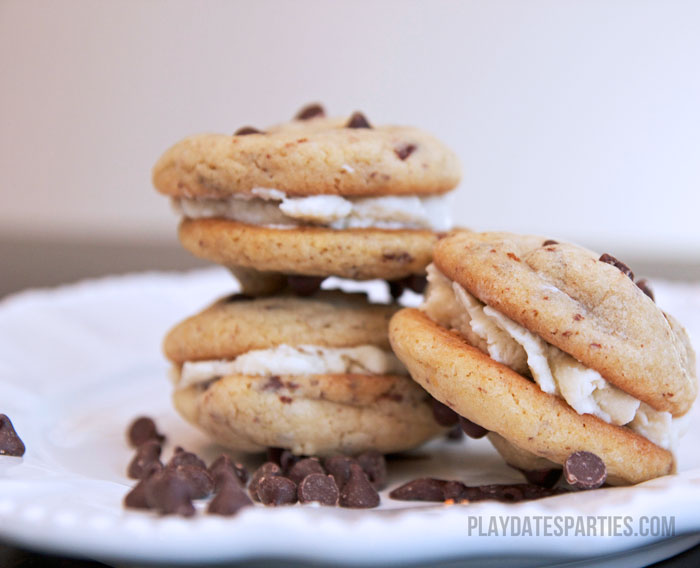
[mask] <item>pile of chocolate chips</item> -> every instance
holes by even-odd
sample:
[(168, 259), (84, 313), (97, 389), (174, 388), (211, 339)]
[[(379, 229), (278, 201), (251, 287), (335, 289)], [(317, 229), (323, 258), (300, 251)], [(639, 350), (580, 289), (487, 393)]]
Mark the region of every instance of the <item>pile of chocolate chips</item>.
[(380, 501), (378, 491), (386, 485), (386, 464), (383, 456), (376, 452), (366, 452), (355, 457), (333, 456), (322, 461), (318, 458), (295, 456), (287, 450), (272, 448), (268, 451), (268, 460), (254, 472), (248, 484), (248, 472), (242, 464), (231, 461), (230, 457), (223, 454), (208, 467), (197, 455), (178, 446), (166, 465), (161, 460), (162, 447), (165, 437), (159, 433), (152, 418), (142, 417), (134, 421), (129, 428), (127, 436), (130, 444), (136, 451), (127, 469), (128, 477), (140, 480), (125, 497), (124, 505), (129, 508), (152, 510), (163, 515), (174, 514), (191, 517), (196, 511), (192, 501), (213, 496), (207, 507), (207, 513), (230, 516), (256, 501), (268, 506), (276, 506), (298, 503), (318, 503), (322, 505), (352, 508), (369, 508), (378, 506)]

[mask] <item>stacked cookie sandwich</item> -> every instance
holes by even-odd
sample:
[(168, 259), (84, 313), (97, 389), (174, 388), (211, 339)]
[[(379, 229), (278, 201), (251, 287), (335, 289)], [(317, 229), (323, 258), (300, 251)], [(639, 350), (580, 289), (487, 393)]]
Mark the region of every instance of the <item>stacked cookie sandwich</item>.
[(687, 414), (696, 397), (695, 355), (683, 326), (657, 306), (646, 283), (636, 282), (628, 267), (608, 254), (599, 255), (580, 247), (539, 237), (497, 233), (473, 233), (459, 232), (439, 241), (434, 252), (434, 265), (429, 266), (426, 299), (420, 310), (408, 309), (396, 313), (390, 325), (390, 339), (395, 352), (413, 376), (430, 394), (489, 435), (489, 439), (509, 464), (528, 473), (544, 473), (565, 464), (572, 453), (589, 452), (603, 459), (610, 484), (636, 483), (671, 473), (675, 468), (673, 450)]
[(184, 417), (220, 443), (236, 450), (255, 452), (273, 446), (308, 455), (351, 454), (372, 450), (389, 453), (414, 447), (445, 430), (433, 419), (430, 398), (390, 351), (387, 325), (397, 306), (371, 304), (364, 296), (320, 289), (322, 281), (331, 275), (358, 280), (385, 279), (397, 296), (406, 285), (419, 291), (438, 234), (449, 229), (449, 207), (444, 196), (459, 180), (459, 165), (453, 153), (431, 136), (412, 127), (374, 126), (360, 113), (341, 119), (329, 119), (318, 104), (304, 108), (293, 121), (261, 131), (248, 126), (231, 135), (206, 134), (187, 138), (169, 149), (154, 166), (153, 181), (158, 191), (171, 197), (182, 218), (178, 235), (184, 247), (196, 255), (228, 267), (239, 280), (243, 294), (223, 299), (175, 327), (165, 339), (165, 352), (173, 364), (174, 404)]

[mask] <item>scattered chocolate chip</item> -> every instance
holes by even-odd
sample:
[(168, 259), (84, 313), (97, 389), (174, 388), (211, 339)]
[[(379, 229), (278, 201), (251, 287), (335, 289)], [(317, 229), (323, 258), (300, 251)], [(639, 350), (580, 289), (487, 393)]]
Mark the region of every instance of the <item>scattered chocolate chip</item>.
[(293, 481), (285, 477), (277, 476), (263, 476), (260, 480), (258, 484), (257, 494), (261, 503), (270, 506), (276, 506), (297, 503), (297, 486)]
[(271, 462), (265, 462), (254, 472), (251, 478), (248, 489), (251, 497), (254, 501), (259, 501), (258, 490), (260, 481), (263, 477), (282, 476), (283, 472), (278, 464)]
[(646, 295), (653, 301), (655, 302), (654, 294), (647, 279), (639, 279), (636, 283), (637, 287)]
[(547, 240), (545, 240), (542, 244), (542, 246), (546, 246), (555, 245), (559, 244), (559, 242), (555, 240), (549, 239)]
[(253, 127), (249, 126), (245, 126), (240, 128), (233, 134), (236, 136), (240, 136), (254, 134), (263, 134), (265, 133)]
[(302, 297), (310, 296), (317, 292), (321, 287), (322, 282), (325, 280), (325, 277), (305, 276), (297, 275), (287, 275), (287, 281), (289, 289), (296, 295)]
[(233, 462), (227, 454), (222, 454), (209, 466), (208, 471), (216, 483), (216, 476), (223, 471), (232, 473), (241, 485), (245, 485), (248, 479), (248, 471), (241, 463)]
[(330, 506), (334, 506), (338, 504), (339, 496), (339, 491), (333, 476), (320, 473), (312, 473), (305, 477), (298, 485), (297, 494), (300, 503), (306, 503), (317, 502), (323, 505)]
[(125, 497), (124, 501), (124, 505), (129, 508), (144, 509), (149, 509), (150, 507), (146, 501), (145, 492), (145, 487), (147, 482), (153, 474), (157, 473), (163, 469), (161, 462), (153, 462), (145, 471), (143, 477), (132, 489)]
[(399, 159), (403, 161), (411, 155), (417, 148), (415, 144), (404, 144), (395, 148), (395, 152)]
[(133, 479), (142, 479), (145, 474), (154, 463), (162, 465), (159, 459), (162, 451), (160, 443), (156, 440), (151, 439), (143, 443), (136, 448), (136, 453), (127, 468), (127, 475)]
[(372, 508), (378, 506), (380, 502), (379, 496), (359, 464), (350, 464), (350, 477), (340, 491), (339, 501), (340, 507), (353, 508)]
[(464, 417), (460, 416), (459, 418), (459, 422), (463, 430), (466, 435), (472, 438), (477, 439), (484, 437), (488, 432), (488, 430)]
[(213, 514), (224, 516), (231, 516), (237, 513), (241, 509), (252, 505), (253, 503), (242, 487), (234, 481), (222, 485), (215, 496), (208, 505), (207, 512)]
[(389, 497), (396, 500), (415, 501), (426, 501), (437, 502), (445, 500), (444, 489), (445, 481), (431, 478), (420, 478), (408, 482), (393, 490), (389, 493)]
[(208, 497), (214, 490), (214, 483), (212, 477), (206, 470), (194, 465), (185, 464), (173, 466), (168, 465), (167, 468), (171, 470), (189, 484), (191, 489), (191, 499), (200, 499)]
[(185, 516), (191, 516), (196, 513), (192, 501), (192, 489), (191, 484), (174, 470), (166, 468), (154, 474), (146, 481), (144, 489), (146, 503), (150, 509), (154, 509), (163, 515), (174, 514)]
[(611, 255), (605, 253), (599, 257), (599, 261), (613, 265), (617, 268), (624, 274), (634, 281), (634, 274), (628, 266)]
[(4, 455), (16, 457), (20, 457), (24, 455), (26, 447), (16, 432), (11, 421), (8, 416), (4, 414), (0, 414), (0, 455)]
[(386, 461), (383, 455), (377, 451), (368, 451), (360, 454), (356, 457), (357, 461), (367, 476), (370, 482), (376, 490), (381, 490), (386, 486), (387, 474), (387, 470)]
[(445, 436), (446, 440), (451, 441), (449, 442), (454, 442), (462, 440), (464, 436), (464, 432), (460, 424), (456, 424), (453, 428), (449, 430)]
[(358, 112), (354, 112), (350, 118), (346, 125), (347, 128), (355, 128), (353, 129), (366, 128), (371, 129), (372, 127), (366, 118), (362, 113)]
[(432, 405), (433, 417), (438, 424), (446, 427), (456, 425), (459, 421), (459, 415), (450, 408), (436, 399), (432, 399)]
[(308, 120), (317, 117), (324, 117), (326, 114), (323, 106), (317, 103), (313, 103), (303, 107), (294, 117), (297, 120)]
[(525, 470), (518, 468), (525, 477), (529, 483), (542, 487), (551, 488), (558, 482), (562, 474), (562, 470), (557, 468), (536, 470)]
[(169, 467), (175, 467), (181, 465), (191, 465), (204, 470), (208, 470), (204, 461), (199, 458), (196, 454), (186, 451), (182, 447), (177, 447), (174, 454), (171, 458), (167, 465)]
[(326, 470), (334, 479), (339, 489), (342, 489), (345, 484), (350, 478), (350, 465), (359, 463), (356, 460), (347, 456), (338, 455), (329, 457), (324, 460), (324, 465)]
[(162, 443), (163, 443), (166, 437), (158, 432), (155, 423), (150, 417), (143, 416), (134, 420), (130, 426), (127, 435), (129, 443), (133, 448), (137, 447), (144, 442), (152, 439)]
[(306, 476), (315, 473), (325, 474), (325, 470), (317, 458), (304, 458), (293, 465), (289, 470), (287, 475), (295, 484), (299, 484)]
[(564, 463), (564, 475), (566, 482), (578, 489), (594, 489), (600, 487), (605, 481), (607, 477), (607, 472), (606, 467), (602, 459), (593, 453), (585, 451), (578, 451), (571, 454)]

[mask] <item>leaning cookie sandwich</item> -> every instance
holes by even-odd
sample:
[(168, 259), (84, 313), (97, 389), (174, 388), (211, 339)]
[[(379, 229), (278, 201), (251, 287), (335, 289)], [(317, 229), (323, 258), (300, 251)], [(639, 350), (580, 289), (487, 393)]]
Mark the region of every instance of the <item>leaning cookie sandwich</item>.
[(636, 283), (629, 268), (609, 255), (599, 255), (580, 247), (538, 237), (499, 233), (464, 233), (447, 236), (436, 245), (426, 298), (420, 310), (406, 309), (395, 314), (389, 327), (392, 348), (411, 374), (430, 394), (462, 416), (491, 432), (488, 436), (509, 464), (524, 470), (560, 467), (574, 451), (594, 452), (606, 463), (609, 484), (633, 484), (675, 471), (673, 449), (685, 416), (696, 398), (695, 356), (684, 328), (655, 304), (646, 285)]
[(303, 298), (286, 295), (254, 299), (238, 296), (223, 299), (174, 327), (165, 338), (165, 353), (173, 365), (174, 405), (184, 418), (222, 445), (242, 452), (262, 452), (268, 447), (286, 448), (296, 454), (315, 455), (356, 454), (371, 450), (383, 453), (402, 451), (416, 446), (446, 430), (433, 419), (431, 399), (408, 375), (405, 368), (389, 349), (388, 322), (397, 307), (369, 303), (363, 295), (328, 290)]

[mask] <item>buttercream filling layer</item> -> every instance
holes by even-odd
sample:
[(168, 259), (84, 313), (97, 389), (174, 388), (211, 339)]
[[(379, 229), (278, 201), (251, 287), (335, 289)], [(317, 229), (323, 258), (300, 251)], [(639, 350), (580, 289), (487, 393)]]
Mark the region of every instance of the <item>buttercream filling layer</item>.
[(363, 228), (399, 229), (427, 229), (437, 231), (448, 231), (451, 227), (449, 196), (382, 196), (363, 198), (347, 198), (335, 195), (320, 195), (301, 197), (288, 197), (283, 191), (267, 188), (255, 188), (248, 194), (240, 194), (221, 199), (187, 198), (173, 198), (173, 206), (179, 214), (189, 218), (224, 218), (248, 224), (277, 228), (290, 228), (307, 225), (327, 227), (334, 229)]
[(234, 374), (260, 376), (287, 375), (344, 374), (360, 374), (381, 375), (390, 374), (407, 375), (407, 370), (393, 353), (372, 345), (366, 345), (344, 348), (331, 348), (312, 345), (291, 346), (283, 344), (270, 349), (252, 350), (228, 360), (208, 360), (183, 363), (182, 368), (173, 373), (173, 379), (177, 388), (185, 388), (195, 384), (206, 383), (224, 376)]
[(509, 367), (520, 374), (531, 377), (543, 392), (562, 398), (579, 414), (592, 414), (610, 424), (628, 427), (663, 448), (673, 450), (686, 424), (683, 417), (674, 419), (670, 413), (656, 410), (606, 381), (598, 372), (585, 366), (570, 355), (550, 344), (498, 311), (480, 301), (460, 285), (449, 279), (431, 264), (427, 269), (429, 283), (422, 309), (432, 320), (444, 327), (457, 330), (473, 345), (496, 361)]

